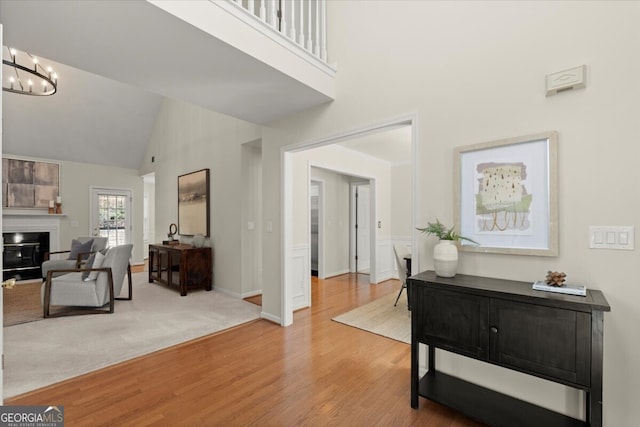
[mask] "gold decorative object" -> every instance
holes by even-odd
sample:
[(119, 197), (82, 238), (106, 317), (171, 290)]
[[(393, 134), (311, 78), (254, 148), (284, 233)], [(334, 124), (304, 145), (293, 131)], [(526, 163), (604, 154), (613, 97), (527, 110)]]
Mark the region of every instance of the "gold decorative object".
[(566, 274), (563, 272), (556, 272), (548, 271), (546, 278), (546, 282), (548, 285), (557, 287), (561, 287), (565, 285), (565, 280)]
[(3, 282), (2, 283), (2, 288), (13, 289), (16, 283), (16, 279), (14, 277)]

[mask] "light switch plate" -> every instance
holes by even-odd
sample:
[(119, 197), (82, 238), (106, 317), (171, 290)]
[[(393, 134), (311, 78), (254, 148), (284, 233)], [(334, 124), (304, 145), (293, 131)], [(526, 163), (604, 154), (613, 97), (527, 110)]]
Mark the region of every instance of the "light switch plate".
[(589, 226), (589, 247), (595, 249), (634, 250), (634, 226)]

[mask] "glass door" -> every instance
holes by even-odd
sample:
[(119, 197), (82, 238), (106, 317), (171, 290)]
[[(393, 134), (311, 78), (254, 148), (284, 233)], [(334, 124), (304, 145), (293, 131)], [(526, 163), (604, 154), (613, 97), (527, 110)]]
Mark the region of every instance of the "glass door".
[(108, 246), (111, 247), (129, 243), (131, 242), (131, 208), (132, 198), (130, 190), (123, 190), (100, 188), (92, 188), (92, 205), (91, 226), (93, 235), (108, 238)]

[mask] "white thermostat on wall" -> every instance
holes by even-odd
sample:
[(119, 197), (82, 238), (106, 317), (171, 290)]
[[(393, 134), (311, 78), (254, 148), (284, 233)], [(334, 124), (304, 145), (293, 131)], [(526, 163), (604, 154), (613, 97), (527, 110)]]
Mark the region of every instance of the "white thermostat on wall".
[(546, 96), (551, 96), (561, 92), (582, 88), (586, 87), (586, 65), (582, 65), (577, 67), (546, 75)]

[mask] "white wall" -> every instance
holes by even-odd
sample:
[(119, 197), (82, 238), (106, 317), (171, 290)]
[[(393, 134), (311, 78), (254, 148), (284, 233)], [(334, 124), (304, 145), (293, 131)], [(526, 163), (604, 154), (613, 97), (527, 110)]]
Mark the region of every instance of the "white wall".
[[(148, 245), (162, 240), (164, 239), (156, 239), (155, 232), (155, 214), (156, 210), (155, 201), (155, 178), (147, 180), (143, 177), (144, 196), (147, 200), (147, 205), (146, 220), (143, 216), (143, 227), (149, 227), (146, 239), (143, 234), (143, 254), (145, 259), (148, 258)], [(148, 222), (145, 226), (144, 221)]]
[[(241, 216), (242, 202), (241, 148), (243, 143), (259, 139), (259, 127), (249, 123), (178, 101), (165, 99), (157, 118), (140, 172), (141, 176), (155, 171), (156, 187), (156, 199), (155, 233), (157, 238), (166, 236), (170, 223), (178, 223), (177, 210), (177, 176), (206, 168), (210, 169), (210, 217), (211, 235), (206, 244), (213, 247), (214, 287), (238, 297), (242, 296), (241, 275), (242, 268), (241, 231), (245, 225)], [(190, 242), (191, 236), (177, 236), (181, 241)]]
[(60, 222), (60, 250), (70, 248), (71, 240), (78, 236), (89, 236), (94, 233), (90, 228), (90, 187), (96, 187), (122, 189), (131, 190), (133, 199), (132, 210), (132, 240), (133, 246), (132, 260), (134, 264), (144, 263), (142, 234), (143, 226), (143, 181), (137, 170), (92, 164), (81, 163), (17, 156), (7, 153), (3, 153), (4, 157), (16, 158), (56, 163), (60, 164), (60, 195), (62, 199), (62, 210), (65, 215)]
[[(338, 97), (333, 103), (272, 124), (263, 131), (264, 189), (269, 189), (271, 197), (264, 203), (264, 219), (275, 223), (274, 233), (266, 236), (264, 244), (264, 310), (279, 317), (282, 276), (280, 250), (281, 185), (281, 146), (310, 141), (411, 113), (418, 117), (419, 169), (418, 189), (420, 215), (415, 226), (437, 218), (451, 223), (453, 216), (453, 151), (455, 147), (550, 130), (559, 131), (560, 256), (551, 258), (543, 257), (462, 253), (459, 272), (529, 281), (541, 278), (548, 269), (565, 271), (570, 281), (603, 290), (613, 310), (605, 315), (604, 352), (604, 418), (606, 426), (633, 426), (640, 417), (636, 396), (640, 378), (636, 363), (640, 358), (640, 343), (632, 326), (640, 322), (640, 288), (637, 284), (639, 252), (588, 249), (588, 225), (640, 225), (640, 199), (636, 196), (640, 173), (636, 163), (640, 153), (640, 126), (636, 117), (640, 100), (640, 57), (632, 53), (640, 51), (637, 23), (640, 19), (640, 2), (476, 2), (348, 1), (328, 3), (331, 61), (338, 61)], [(444, 356), (439, 359), (449, 371), (573, 415), (580, 413), (580, 395), (573, 390), (484, 365), (479, 366), (464, 359)], [(544, 97), (544, 75), (586, 63), (587, 67), (587, 89)], [(420, 269), (431, 268), (432, 239), (422, 238)]]
[(412, 198), (411, 194), (412, 182), (412, 169), (411, 164), (405, 164), (401, 165), (393, 165), (390, 170), (391, 174), (391, 196), (390, 200), (391, 218), (391, 223), (390, 225), (391, 233), (394, 237), (403, 237), (410, 238), (413, 232), (412, 221)]

